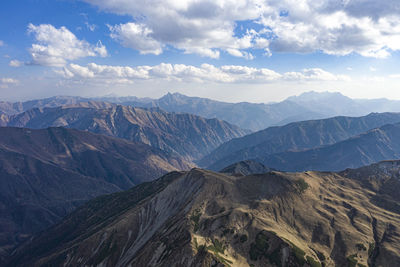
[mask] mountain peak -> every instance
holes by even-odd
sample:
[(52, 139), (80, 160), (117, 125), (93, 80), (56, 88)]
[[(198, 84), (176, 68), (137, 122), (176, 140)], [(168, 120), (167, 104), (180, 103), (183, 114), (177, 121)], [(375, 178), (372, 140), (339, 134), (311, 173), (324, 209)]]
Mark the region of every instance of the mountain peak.
[(324, 100), (333, 98), (336, 99), (344, 98), (347, 99), (351, 99), (338, 92), (331, 92), (327, 91), (321, 92), (312, 91), (308, 91), (296, 96), (292, 96), (287, 98), (286, 100), (297, 102), (303, 102)]

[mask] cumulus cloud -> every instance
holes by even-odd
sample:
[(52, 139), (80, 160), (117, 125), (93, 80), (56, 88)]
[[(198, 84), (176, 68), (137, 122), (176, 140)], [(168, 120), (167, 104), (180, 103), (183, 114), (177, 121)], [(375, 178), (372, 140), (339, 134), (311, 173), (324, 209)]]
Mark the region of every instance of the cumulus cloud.
[(34, 35), (37, 43), (32, 44), (30, 51), (32, 58), (32, 64), (35, 64), (49, 66), (64, 66), (68, 61), (86, 57), (93, 57), (98, 56), (103, 57), (107, 56), (107, 51), (105, 46), (100, 41), (95, 45), (90, 44), (86, 41), (80, 40), (71, 32), (65, 27), (58, 28), (58, 29), (51, 25), (47, 24), (43, 24), (36, 26), (32, 24), (28, 24), (28, 32)]
[(9, 86), (10, 85), (14, 85), (19, 83), (19, 81), (13, 78), (0, 78), (0, 88), (8, 88)]
[(135, 67), (121, 66), (98, 65), (93, 62), (85, 66), (74, 64), (69, 64), (57, 72), (67, 79), (76, 80), (101, 81), (106, 82), (131, 83), (137, 80), (164, 80), (184, 82), (192, 82), (203, 83), (207, 82), (216, 83), (265, 83), (285, 81), (294, 81), (298, 82), (305, 81), (329, 81), (350, 80), (347, 76), (333, 74), (318, 68), (310, 69), (305, 69), (300, 72), (289, 72), (281, 74), (272, 70), (265, 68), (256, 68), (244, 66), (232, 65), (227, 65), (219, 67), (209, 64), (203, 64), (199, 67), (181, 64), (171, 64), (163, 63), (153, 66), (139, 66)]
[(24, 62), (17, 60), (12, 60), (9, 62), (9, 66), (14, 67), (19, 67), (25, 64), (24, 63)]
[(162, 44), (154, 39), (152, 36), (153, 32), (151, 29), (142, 24), (134, 23), (127, 23), (114, 26), (109, 26), (111, 33), (111, 37), (119, 41), (126, 47), (132, 48), (136, 50), (140, 51), (141, 54), (153, 54), (157, 55), (161, 54), (162, 50)]
[[(203, 0), (188, 0), (184, 1), (168, 0), (148, 0), (145, 5), (140, 0), (82, 0), (110, 12), (131, 16), (135, 22), (112, 26), (112, 36), (124, 45), (145, 53), (161, 53), (164, 46), (169, 45), (188, 53), (194, 53), (210, 57), (217, 58), (222, 51), (234, 56), (252, 59), (251, 50), (258, 49), (265, 50), (265, 55), (278, 52), (310, 53), (320, 51), (327, 54), (342, 55), (356, 53), (366, 57), (386, 58), (394, 51), (400, 50), (400, 6), (397, 0), (378, 1), (374, 0), (354, 0), (350, 1), (324, 0), (266, 0), (221, 0), (217, 1)], [(150, 45), (150, 49), (146, 49), (146, 44)]]

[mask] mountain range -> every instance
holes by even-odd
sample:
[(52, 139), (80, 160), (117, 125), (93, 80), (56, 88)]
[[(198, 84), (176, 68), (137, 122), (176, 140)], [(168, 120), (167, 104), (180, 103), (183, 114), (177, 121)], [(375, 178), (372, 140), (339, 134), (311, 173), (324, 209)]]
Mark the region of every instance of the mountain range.
[(0, 102), (0, 114), (13, 115), (35, 108), (53, 107), (69, 105), (75, 105), (86, 102), (111, 103), (129, 106), (142, 107), (148, 108), (157, 107), (169, 112), (176, 112), (193, 114), (207, 118), (216, 118), (236, 125), (244, 129), (249, 129), (253, 131), (261, 130), (271, 126), (275, 126), (284, 125), (292, 122), (306, 120), (327, 118), (337, 116), (363, 116), (373, 112), (400, 112), (400, 102), (395, 100), (381, 99), (353, 99), (338, 93), (322, 92), (324, 93), (308, 92), (297, 96), (290, 97), (280, 102), (274, 103), (259, 104), (246, 102), (234, 103), (223, 102), (199, 97), (191, 97), (176, 93), (169, 93), (158, 99), (131, 97), (112, 97), (112, 96), (88, 98), (64, 96), (58, 96), (46, 99), (32, 100), (24, 102)]
[[(294, 151), (298, 151), (332, 145), (386, 124), (394, 124), (400, 122), (400, 113), (373, 113), (362, 117), (346, 117), (342, 116), (319, 120), (311, 120), (291, 123), (283, 126), (270, 127), (264, 130), (253, 133), (240, 138), (236, 138), (229, 141), (220, 146), (208, 155), (198, 161), (199, 166), (206, 167), (213, 170), (220, 170), (226, 166), (242, 160), (255, 159), (269, 167), (276, 168), (282, 170), (295, 170), (288, 165), (296, 165), (296, 161), (286, 160), (284, 155), (290, 155)], [(286, 161), (286, 165), (284, 169), (273, 160), (273, 165), (267, 158), (275, 154), (285, 152), (289, 152), (286, 154), (280, 154), (276, 156), (276, 160), (281, 157), (282, 163)], [(361, 165), (351, 165), (347, 166), (339, 165), (330, 170), (339, 170), (342, 168), (359, 166)], [(296, 154), (300, 157), (296, 160), (304, 162), (310, 159), (304, 155)], [(346, 155), (346, 152), (353, 152), (349, 146), (348, 151), (343, 147), (342, 156)], [(373, 150), (374, 144), (372, 140), (369, 144)], [(321, 156), (320, 161), (327, 159)], [(305, 170), (305, 166), (300, 170)], [(364, 163), (373, 163), (370, 161)], [(379, 160), (387, 158), (380, 158)]]
[(285, 171), (301, 171), (310, 170), (333, 171), (338, 171), (347, 168), (355, 168), (384, 160), (393, 159), (400, 159), (400, 123), (395, 124), (388, 124), (351, 138), (334, 144), (306, 150), (302, 151), (289, 151), (270, 155), (263, 158), (258, 158), (258, 160), (267, 165)]
[(53, 108), (35, 108), (15, 115), (9, 116), (7, 120), (3, 125), (15, 127), (23, 127), (36, 129), (59, 126), (78, 129), (144, 143), (149, 145), (180, 156), (190, 161), (197, 160), (209, 153), (218, 146), (227, 141), (233, 138), (240, 137), (251, 132), (217, 119), (205, 119), (196, 115), (172, 113), (163, 111), (159, 109), (153, 109), (135, 108), (130, 106), (114, 105), (107, 108), (103, 108), (104, 105), (93, 106), (96, 102), (89, 105), (83, 103), (73, 106), (65, 106)]
[(249, 266), (400, 266), (400, 214), (394, 210), (399, 207), (398, 196), (399, 185), (400, 161), (389, 161), (354, 170), (348, 170), (339, 173), (325, 172), (284, 173), (275, 171), (263, 174), (236, 176), (198, 169), (187, 172), (172, 172), (155, 181), (139, 185), (127, 191), (99, 197), (87, 203), (69, 215), (59, 224), (37, 235), (15, 251), (7, 266)]
[(161, 175), (174, 170), (190, 169), (192, 165), (181, 158), (142, 143), (134, 143), (125, 140), (73, 129), (59, 128), (50, 128), (37, 130), (7, 127), (0, 127), (0, 261), (5, 258), (13, 247), (37, 232), (43, 230), (57, 222), (67, 214), (87, 201), (97, 196), (128, 189), (135, 185), (158, 178)]

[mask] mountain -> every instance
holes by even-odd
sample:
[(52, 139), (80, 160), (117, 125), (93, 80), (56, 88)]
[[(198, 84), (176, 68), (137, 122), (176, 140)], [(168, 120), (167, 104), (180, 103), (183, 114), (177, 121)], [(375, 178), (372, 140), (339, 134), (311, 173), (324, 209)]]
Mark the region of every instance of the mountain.
[(266, 104), (258, 104), (245, 102), (237, 103), (230, 103), (217, 101), (205, 98), (187, 96), (177, 93), (173, 94), (169, 93), (159, 99), (156, 99), (150, 102), (146, 101), (142, 102), (123, 102), (120, 104), (147, 107), (157, 107), (170, 112), (178, 112), (195, 114), (207, 118), (217, 118), (239, 126), (244, 129), (259, 130), (278, 123), (283, 120), (290, 117), (294, 120), (301, 120), (313, 118), (321, 118), (321, 114), (317, 112), (311, 111), (306, 107), (300, 106), (295, 103), (286, 101), (278, 103)]
[(84, 102), (90, 102), (91, 100), (87, 98), (78, 97), (72, 96), (57, 96), (43, 99), (32, 100), (23, 102), (12, 102), (0, 101), (0, 113), (11, 115), (17, 114), (28, 110), (33, 108), (56, 107), (66, 105), (75, 105)]
[(77, 105), (83, 103), (98, 103), (95, 105), (106, 105), (115, 104), (138, 107), (149, 108), (160, 108), (168, 112), (188, 113), (208, 118), (216, 118), (237, 125), (242, 128), (256, 131), (264, 129), (271, 126), (279, 126), (298, 121), (327, 118), (337, 116), (363, 116), (373, 112), (400, 112), (400, 101), (384, 99), (353, 99), (345, 96), (339, 93), (325, 92), (318, 92), (310, 91), (297, 96), (290, 97), (280, 102), (274, 103), (260, 104), (244, 102), (236, 103), (223, 102), (205, 98), (187, 96), (177, 93), (169, 93), (158, 99), (142, 98), (131, 96), (122, 97), (114, 96), (95, 97), (89, 98), (66, 96), (59, 96), (43, 99), (12, 103), (10, 102), (0, 102), (0, 114), (14, 115), (28, 110), (34, 108), (52, 107)]
[[(217, 101), (205, 98), (187, 96), (177, 93), (169, 93), (158, 99), (140, 99), (136, 98), (129, 101), (124, 101), (121, 99), (118, 103), (126, 105), (130, 105), (142, 107), (157, 107), (170, 112), (181, 112), (194, 114), (209, 118), (218, 118), (234, 124), (246, 129), (257, 131), (272, 126), (278, 126), (298, 121), (327, 118), (337, 116), (363, 116), (373, 112), (400, 112), (400, 101), (384, 99), (353, 99), (336, 92), (318, 92), (310, 91), (297, 96), (293, 96), (288, 98), (283, 101), (276, 103), (259, 104), (243, 102), (237, 103), (230, 103)], [(101, 101), (117, 101), (117, 99), (112, 99), (102, 98)]]
[(270, 155), (263, 158), (257, 158), (263, 163), (278, 169), (286, 171), (298, 171), (311, 170), (334, 171), (341, 170), (347, 168), (355, 168), (384, 160), (400, 159), (400, 123), (395, 124), (390, 124), (374, 129), (362, 134), (334, 144), (317, 148), (294, 152), (289, 151)]
[(343, 116), (320, 120), (314, 120), (291, 123), (284, 126), (272, 127), (248, 135), (243, 137), (234, 139), (225, 143), (206, 156), (198, 162), (199, 166), (206, 167), (215, 170), (219, 170), (224, 167), (239, 161), (251, 159), (259, 159), (268, 166), (282, 170), (277, 166), (269, 164), (263, 160), (270, 155), (282, 152), (308, 149), (331, 144), (348, 139), (353, 136), (358, 135), (372, 129), (388, 124), (400, 122), (400, 113), (373, 113), (366, 116), (360, 117), (343, 117)]
[[(176, 172), (170, 173), (155, 181), (139, 185), (127, 191), (99, 197), (89, 202), (68, 216), (59, 224), (37, 235), (16, 250), (7, 266), (228, 266), (357, 266), (400, 266), (400, 214), (378, 205), (381, 199), (395, 201), (391, 196), (381, 192), (381, 177), (392, 177), (398, 179), (400, 170), (398, 162), (389, 173), (387, 168), (372, 167), (372, 173), (367, 169), (348, 171), (349, 176), (362, 172), (358, 179), (347, 178), (345, 173), (322, 173), (318, 172), (292, 173), (273, 172), (246, 176), (235, 176), (198, 169), (187, 172)], [(375, 181), (376, 189), (363, 188), (363, 179)], [(399, 190), (398, 182), (393, 190)]]
[(88, 200), (103, 194), (124, 190), (142, 182), (150, 181), (170, 171), (188, 169), (192, 166), (180, 158), (141, 143), (134, 143), (124, 140), (72, 129), (58, 128), (52, 128), (37, 130), (18, 128), (0, 127), (0, 260), (5, 257), (11, 248), (27, 238), (32, 234), (42, 230), (57, 222), (68, 213)]
[(317, 92), (311, 91), (309, 92), (305, 92), (298, 96), (293, 96), (286, 99), (286, 101), (290, 101), (302, 106), (308, 107), (312, 111), (322, 113), (323, 115), (334, 116), (340, 115), (349, 116), (362, 116), (372, 112), (400, 112), (400, 101), (396, 100), (380, 99), (353, 99), (345, 96), (337, 92)]
[(247, 161), (242, 161), (238, 162), (226, 167), (219, 171), (219, 172), (224, 173), (230, 175), (235, 175), (240, 176), (254, 174), (266, 173), (269, 172), (274, 171), (274, 169), (269, 168), (258, 162), (250, 160), (245, 160)]
[(207, 154), (221, 144), (233, 138), (239, 137), (249, 133), (249, 131), (216, 119), (205, 119), (196, 115), (170, 113), (157, 109), (151, 109), (135, 108), (126, 106), (116, 105), (106, 109), (87, 107), (79, 107), (36, 108), (17, 115), (11, 116), (7, 125), (17, 127), (25, 127), (34, 129), (59, 126), (78, 129), (144, 143), (171, 153), (177, 154), (185, 158), (190, 161), (198, 159)]

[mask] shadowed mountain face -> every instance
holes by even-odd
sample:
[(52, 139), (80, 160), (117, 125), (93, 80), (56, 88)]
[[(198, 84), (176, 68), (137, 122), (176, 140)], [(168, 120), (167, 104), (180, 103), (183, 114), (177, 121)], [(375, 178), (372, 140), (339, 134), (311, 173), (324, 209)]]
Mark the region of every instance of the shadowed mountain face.
[(264, 158), (258, 159), (263, 163), (278, 169), (286, 171), (300, 171), (311, 170), (334, 171), (342, 170), (346, 168), (355, 168), (384, 160), (400, 159), (400, 124), (388, 124), (362, 134), (334, 144), (318, 148), (295, 152), (286, 152), (270, 155)]
[(242, 161), (235, 163), (220, 170), (221, 173), (223, 173), (236, 176), (240, 176), (253, 174), (257, 174), (266, 173), (272, 171), (274, 171), (274, 169), (269, 168), (258, 162), (250, 160), (245, 160), (247, 161)]
[[(370, 169), (350, 170), (340, 173), (321, 173), (317, 172), (295, 173), (272, 172), (265, 174), (242, 176), (234, 176), (197, 169), (186, 172), (173, 172), (155, 181), (137, 186), (125, 192), (99, 197), (89, 202), (65, 218), (61, 223), (38, 235), (15, 251), (9, 266), (121, 266), (282, 266), (304, 266), (306, 262), (310, 266), (354, 266), (358, 263), (362, 266), (398, 266), (400, 262), (400, 215), (380, 205), (382, 199), (395, 200), (383, 188), (385, 183), (379, 181), (398, 177), (400, 163), (395, 163), (389, 173), (387, 168), (374, 167)], [(366, 182), (371, 183), (375, 187), (363, 188)]]
[[(347, 139), (353, 136), (358, 135), (374, 128), (380, 127), (386, 124), (396, 123), (400, 122), (400, 113), (373, 113), (363, 117), (337, 117), (321, 120), (306, 121), (293, 123), (279, 127), (271, 127), (261, 131), (239, 138), (237, 138), (223, 144), (198, 162), (199, 166), (206, 166), (213, 170), (219, 170), (226, 166), (242, 160), (253, 159), (257, 159), (270, 167), (284, 170), (275, 165), (270, 165), (265, 159), (274, 154), (287, 151), (295, 151), (313, 148), (321, 146), (333, 144)], [(304, 157), (297, 160), (307, 160)], [(334, 170), (340, 170), (340, 166)]]
[(0, 132), (0, 260), (15, 245), (28, 237), (33, 233), (40, 231), (52, 225), (81, 204), (99, 195), (124, 190), (142, 182), (150, 181), (169, 171), (187, 169), (192, 167), (181, 158), (170, 155), (165, 152), (141, 143), (134, 143), (119, 139), (71, 129), (59, 128), (51, 128), (39, 130), (3, 127)]
[(114, 106), (106, 109), (86, 107), (66, 107), (35, 109), (10, 117), (7, 125), (18, 127), (36, 128), (56, 127), (60, 126), (78, 129), (144, 143), (163, 150), (169, 152), (175, 153), (189, 160), (193, 160), (198, 159), (209, 153), (219, 145), (233, 138), (242, 136), (250, 132), (230, 124), (216, 119), (206, 119), (194, 115), (169, 113), (159, 110), (151, 110), (122, 106)]

